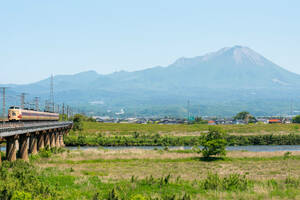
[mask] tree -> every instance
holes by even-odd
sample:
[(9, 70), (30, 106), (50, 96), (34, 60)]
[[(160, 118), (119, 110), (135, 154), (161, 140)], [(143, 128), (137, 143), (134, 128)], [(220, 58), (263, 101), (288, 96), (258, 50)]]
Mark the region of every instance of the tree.
[(203, 150), (202, 148), (202, 153), (203, 157), (207, 158), (212, 156), (214, 155), (218, 155), (225, 156), (226, 154), (226, 149), (227, 143), (226, 138), (226, 134), (224, 130), (222, 128), (214, 126), (210, 126), (212, 127), (209, 127), (209, 132), (205, 134), (202, 142)]
[(83, 116), (79, 114), (75, 114), (77, 115), (74, 115), (73, 122), (73, 130), (75, 131), (77, 130), (82, 131), (83, 129), (83, 121), (82, 123), (83, 119)]
[(300, 123), (300, 115), (296, 115), (298, 116), (293, 117), (293, 123)]
[(196, 117), (195, 119), (195, 123), (200, 124), (206, 124), (209, 122), (207, 120), (203, 120), (202, 117)]
[(247, 123), (250, 122), (248, 123), (253, 123), (257, 121), (255, 117), (253, 117), (250, 113), (246, 111), (242, 111), (242, 112), (237, 113), (235, 117), (234, 115), (234, 119), (237, 120), (243, 120), (247, 122)]

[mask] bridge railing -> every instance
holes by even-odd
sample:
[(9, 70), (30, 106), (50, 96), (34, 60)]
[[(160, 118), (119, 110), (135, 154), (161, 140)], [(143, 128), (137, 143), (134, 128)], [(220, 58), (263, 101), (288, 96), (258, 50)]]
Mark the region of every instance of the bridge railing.
[(72, 124), (72, 122), (70, 121), (56, 121), (54, 122), (11, 122), (3, 124), (0, 125), (0, 132), (5, 129), (5, 130), (21, 128), (36, 127), (48, 126), (57, 125), (65, 125)]

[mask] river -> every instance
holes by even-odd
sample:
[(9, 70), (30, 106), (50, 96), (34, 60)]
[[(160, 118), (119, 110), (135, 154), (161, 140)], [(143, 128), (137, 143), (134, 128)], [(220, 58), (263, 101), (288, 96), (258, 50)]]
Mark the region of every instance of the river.
[[(300, 145), (251, 145), (247, 146), (228, 146), (226, 149), (229, 151), (241, 151), (260, 152), (265, 152), (286, 151), (300, 151)], [(160, 146), (115, 146), (113, 147), (101, 147), (102, 148), (110, 150), (134, 149), (141, 149), (148, 150), (159, 149), (163, 149), (166, 147)], [(185, 150), (190, 149), (193, 147), (189, 146), (170, 146), (169, 149), (180, 149)], [(99, 149), (100, 147), (96, 146), (81, 146), (80, 149), (83, 150), (95, 149)], [(65, 147), (68, 149), (72, 150), (76, 150), (79, 148), (77, 147)], [(7, 148), (3, 146), (1, 148), (0, 146), (0, 150), (4, 152)]]
[[(284, 151), (300, 151), (300, 145), (251, 145), (247, 146), (228, 146), (226, 149), (230, 151), (241, 151), (260, 152), (265, 152)], [(152, 150), (156, 148), (159, 149), (163, 149), (166, 147), (160, 146), (118, 146), (114, 147), (102, 147), (105, 149), (113, 150), (132, 149), (137, 149)], [(177, 146), (170, 146), (169, 149), (190, 149), (193, 147), (189, 146), (181, 146), (183, 147)], [(80, 149), (83, 150), (93, 149), (97, 149), (100, 147), (90, 146), (81, 146)], [(78, 147), (66, 147), (71, 150), (78, 149)]]

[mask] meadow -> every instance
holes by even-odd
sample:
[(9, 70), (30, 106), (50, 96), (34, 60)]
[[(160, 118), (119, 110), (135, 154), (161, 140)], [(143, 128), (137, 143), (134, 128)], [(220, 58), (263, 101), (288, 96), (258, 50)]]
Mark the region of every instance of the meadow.
[(68, 151), (64, 150), (54, 151), (45, 150), (30, 158), (30, 164), (19, 160), (13, 163), (4, 162), (0, 169), (0, 199), (108, 199), (112, 200), (123, 199), (155, 199), (168, 200), (175, 199), (180, 200), (197, 199), (300, 199), (300, 152), (262, 152), (258, 153), (241, 151), (228, 152), (227, 157), (207, 160), (202, 159), (201, 155), (190, 150), (142, 150), (138, 149), (118, 150), (105, 150), (100, 148), (95, 150), (76, 150)]
[[(75, 134), (94, 135), (100, 133), (108, 136), (123, 135), (132, 135), (137, 132), (143, 134), (155, 134), (157, 133), (163, 136), (165, 135), (172, 136), (195, 136), (202, 132), (208, 131), (210, 125), (204, 124), (182, 124), (174, 125), (152, 124), (137, 124), (107, 123), (87, 122), (83, 122), (83, 130), (81, 133), (77, 132), (71, 132), (71, 134)], [(231, 135), (251, 135), (274, 134), (281, 134), (299, 133), (300, 125), (296, 124), (263, 124), (257, 123), (259, 124), (235, 125), (216, 125), (226, 130), (227, 133)]]
[[(201, 143), (203, 133), (207, 132), (210, 126), (205, 124), (190, 124), (170, 125), (148, 124), (115, 124), (91, 122), (83, 122), (83, 130), (79, 131), (71, 131), (69, 136), (65, 137), (65, 143), (70, 146), (86, 145), (95, 146), (184, 146), (182, 145), (189, 146), (200, 145)], [(229, 145), (295, 145), (300, 144), (299, 124), (249, 124), (247, 125), (217, 125), (225, 130), (228, 135), (227, 140)]]

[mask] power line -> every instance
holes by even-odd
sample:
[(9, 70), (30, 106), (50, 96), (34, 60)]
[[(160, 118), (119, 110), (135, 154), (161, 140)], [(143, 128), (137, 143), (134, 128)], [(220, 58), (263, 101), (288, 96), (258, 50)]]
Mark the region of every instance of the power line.
[(38, 111), (39, 111), (39, 97), (35, 97), (34, 99), (35, 103), (35, 110)]
[(5, 122), (5, 112), (6, 114), (5, 109), (6, 107), (5, 102), (6, 104), (5, 99), (5, 94), (7, 87), (0, 87), (2, 90), (2, 94), (3, 102), (2, 106), (3, 104), (2, 111), (2, 118), (3, 116), (2, 121), (4, 125)]
[(21, 96), (21, 105), (20, 105), (23, 110), (25, 106), (25, 95), (27, 95), (27, 93), (21, 93), (20, 98)]
[(65, 107), (63, 102), (62, 109), (62, 120), (64, 121), (65, 120), (64, 117)]
[(190, 100), (188, 100), (187, 103), (187, 119), (189, 122), (190, 118)]
[(53, 74), (51, 75), (50, 90), (50, 100), (49, 98), (50, 102), (49, 101), (51, 108), (52, 106), (51, 111), (54, 112), (54, 94), (53, 90), (54, 92), (53, 85)]

